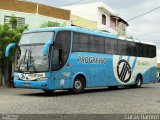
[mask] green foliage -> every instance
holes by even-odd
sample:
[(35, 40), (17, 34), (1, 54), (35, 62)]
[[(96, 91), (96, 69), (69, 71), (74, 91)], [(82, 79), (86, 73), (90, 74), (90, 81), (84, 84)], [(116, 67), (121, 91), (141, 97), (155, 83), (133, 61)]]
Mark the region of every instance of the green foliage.
[(126, 37), (129, 39), (134, 39), (132, 35)]
[[(8, 44), (13, 43), (18, 43), (20, 39), (22, 32), (26, 29), (27, 29), (28, 26), (24, 26), (15, 28), (10, 28), (10, 25), (8, 24), (3, 24), (5, 25), (0, 25), (0, 65), (3, 65), (7, 59), (6, 59), (4, 54), (5, 52), (5, 50)], [(14, 54), (13, 50), (11, 53), (12, 58), (13, 57), (12, 55)], [(8, 60), (11, 61), (11, 57), (10, 56)]]
[(18, 21), (16, 17), (17, 16), (12, 15), (9, 21), (11, 26), (13, 27), (11, 28), (17, 28), (17, 21)]
[(62, 27), (66, 26), (66, 23), (60, 24), (59, 22), (55, 22), (49, 21), (41, 25), (41, 28), (50, 27)]
[(41, 28), (50, 27), (56, 27), (60, 26), (60, 23), (56, 22), (49, 21), (41, 25)]
[(61, 27), (64, 27), (68, 25), (64, 22), (64, 23), (61, 24)]

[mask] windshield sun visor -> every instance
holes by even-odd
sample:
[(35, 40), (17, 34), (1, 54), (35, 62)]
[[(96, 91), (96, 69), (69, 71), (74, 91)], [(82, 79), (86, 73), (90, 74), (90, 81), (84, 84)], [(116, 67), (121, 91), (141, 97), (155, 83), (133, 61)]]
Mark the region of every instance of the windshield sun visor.
[(48, 40), (48, 42), (44, 45), (43, 52), (43, 56), (47, 56), (48, 52), (48, 50), (49, 46), (53, 44), (53, 41), (52, 40)]

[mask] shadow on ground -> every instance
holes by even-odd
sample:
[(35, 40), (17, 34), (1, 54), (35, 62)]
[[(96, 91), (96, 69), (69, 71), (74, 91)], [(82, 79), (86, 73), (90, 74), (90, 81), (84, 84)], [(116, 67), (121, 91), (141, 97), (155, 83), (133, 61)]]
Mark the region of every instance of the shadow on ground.
[[(42, 91), (43, 92), (37, 93), (30, 93), (20, 94), (18, 95), (27, 96), (31, 96), (44, 97), (48, 97), (55, 96), (53, 97), (60, 96), (65, 96), (72, 95), (76, 95), (78, 94), (74, 94), (70, 92), (67, 90), (57, 90), (59, 91), (55, 91), (51, 93), (47, 93)], [(110, 92), (113, 91), (111, 92), (116, 91), (128, 90), (135, 89), (147, 89), (152, 88), (154, 87), (150, 87), (146, 86), (148, 87), (135, 88), (131, 88), (124, 86), (126, 87), (121, 87), (116, 89), (102, 88), (87, 89), (81, 94), (87, 94), (96, 93), (100, 92), (98, 93), (103, 92)]]

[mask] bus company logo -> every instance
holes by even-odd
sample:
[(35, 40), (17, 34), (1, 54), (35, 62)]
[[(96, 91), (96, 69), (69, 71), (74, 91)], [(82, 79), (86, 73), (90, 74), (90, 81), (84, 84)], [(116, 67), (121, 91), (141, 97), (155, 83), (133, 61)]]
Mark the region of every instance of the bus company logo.
[(70, 76), (70, 72), (62, 72), (63, 77), (64, 76), (68, 76), (66, 77)]
[(121, 82), (126, 83), (128, 83), (131, 77), (131, 73), (132, 75), (131, 71), (131, 67), (130, 64), (125, 60), (123, 59), (119, 61), (117, 67), (117, 72), (118, 76), (121, 81)]
[(102, 57), (91, 57), (87, 56), (89, 57), (82, 56), (78, 56), (78, 63), (92, 64), (106, 64), (107, 60), (106, 58)]

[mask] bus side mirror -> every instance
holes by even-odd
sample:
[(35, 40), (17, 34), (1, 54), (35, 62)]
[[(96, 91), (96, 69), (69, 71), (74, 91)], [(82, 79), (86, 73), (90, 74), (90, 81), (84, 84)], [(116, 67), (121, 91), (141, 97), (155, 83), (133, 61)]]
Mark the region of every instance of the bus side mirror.
[(48, 54), (48, 50), (49, 46), (53, 44), (53, 42), (54, 41), (50, 40), (46, 43), (45, 44), (43, 48), (43, 56), (47, 56)]
[(16, 43), (13, 43), (9, 44), (6, 48), (5, 53), (5, 57), (8, 57), (9, 55), (10, 49), (16, 46)]

